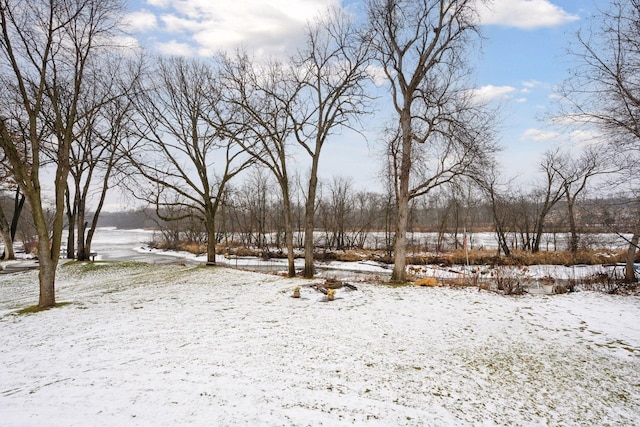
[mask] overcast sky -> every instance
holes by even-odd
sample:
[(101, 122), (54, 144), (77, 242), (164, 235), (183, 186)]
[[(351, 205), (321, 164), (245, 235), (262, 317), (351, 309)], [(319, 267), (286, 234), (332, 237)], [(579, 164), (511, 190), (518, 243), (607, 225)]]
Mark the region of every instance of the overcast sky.
[[(560, 133), (542, 119), (553, 106), (553, 88), (565, 78), (568, 65), (565, 53), (569, 40), (595, 10), (596, 5), (607, 6), (608, 0), (494, 0), (492, 7), (482, 9), (482, 31), (485, 37), (477, 64), (476, 86), (482, 94), (501, 103), (502, 113), (499, 140), (504, 149), (499, 157), (508, 176), (520, 176), (524, 184), (533, 179), (543, 152), (559, 144), (569, 147), (585, 138), (584, 132)], [(221, 50), (232, 50), (240, 45), (259, 54), (283, 54), (292, 51), (300, 40), (305, 23), (329, 6), (343, 7), (361, 17), (365, 1), (348, 0), (129, 0), (129, 28), (139, 44), (156, 53), (202, 57), (209, 57)], [(352, 178), (357, 187), (378, 190), (381, 186), (379, 178), (381, 161), (376, 150), (375, 125), (365, 131), (368, 141), (360, 135), (346, 134), (335, 138), (324, 147), (321, 159), (321, 178), (328, 179), (334, 174)]]

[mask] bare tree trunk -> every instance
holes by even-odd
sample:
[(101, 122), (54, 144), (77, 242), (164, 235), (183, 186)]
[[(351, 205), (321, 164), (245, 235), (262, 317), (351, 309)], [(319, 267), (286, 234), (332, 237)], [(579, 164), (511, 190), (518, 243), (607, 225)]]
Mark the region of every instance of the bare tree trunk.
[(637, 223), (634, 232), (629, 244), (627, 252), (627, 258), (625, 268), (625, 281), (628, 283), (633, 283), (637, 281), (634, 267), (636, 255), (638, 248), (638, 244), (640, 240), (640, 223)]
[(303, 272), (303, 277), (308, 278), (312, 278), (315, 272), (314, 263), (314, 226), (315, 208), (317, 185), (317, 174), (319, 155), (313, 156), (311, 175), (309, 182), (308, 192), (305, 210), (305, 226), (304, 230), (305, 236), (304, 240), (305, 258), (305, 264)]
[(284, 202), (285, 230), (285, 242), (287, 250), (288, 268), (288, 277), (295, 277), (296, 273), (295, 266), (294, 239), (293, 238), (293, 224), (292, 215), (289, 197), (287, 196)]
[(510, 249), (507, 242), (504, 228), (500, 219), (499, 220), (497, 209), (495, 205), (496, 201), (492, 201), (492, 207), (494, 219), (494, 224), (496, 235), (498, 239), (498, 255), (501, 249), (506, 257), (510, 257), (511, 255)]
[(279, 181), (283, 198), (283, 207), (285, 223), (285, 244), (287, 249), (288, 269), (288, 277), (295, 277), (296, 273), (295, 266), (294, 239), (293, 232), (293, 220), (292, 215), (291, 200), (289, 192), (289, 188), (288, 177), (285, 170), (284, 175), (280, 177)]
[(43, 262), (41, 257), (40, 259), (39, 266), (39, 291), (40, 289), (38, 307), (43, 308), (55, 306), (55, 274), (57, 263), (45, 257)]
[(569, 193), (567, 191), (567, 205), (569, 220), (570, 232), (569, 249), (571, 253), (575, 254), (578, 252), (579, 242), (579, 237), (577, 231), (577, 226), (575, 218), (574, 205), (573, 198), (569, 197)]
[(397, 225), (394, 249), (394, 266), (392, 274), (391, 281), (395, 283), (402, 283), (406, 282), (406, 262), (407, 240), (406, 236), (408, 220), (408, 201), (405, 196), (405, 200), (399, 200), (397, 207)]
[(209, 218), (206, 222), (207, 236), (207, 265), (216, 265), (216, 236), (215, 223), (213, 219)]
[(18, 186), (15, 191), (13, 214), (10, 225), (4, 213), (0, 205), (0, 234), (5, 246), (5, 250), (0, 259), (11, 260), (15, 260), (15, 253), (13, 245), (20, 217), (25, 201), (25, 196), (21, 192)]
[[(38, 307), (42, 308), (46, 308), (55, 306), (55, 284), (56, 270), (59, 258), (60, 242), (61, 233), (54, 233), (54, 239), (50, 239), (47, 224), (43, 209), (32, 209), (32, 214), (35, 227), (37, 231), (38, 239), (39, 283), (39, 298)], [(54, 230), (62, 229), (61, 224), (63, 216), (63, 209), (56, 210), (56, 217), (54, 221)], [(39, 193), (33, 192), (30, 196), (30, 206), (42, 207)], [(60, 189), (64, 192), (64, 187), (59, 186), (57, 192), (60, 196)], [(57, 208), (60, 208), (60, 199), (57, 200)]]
[(66, 257), (69, 259), (75, 259), (75, 235), (76, 215), (77, 211), (75, 202), (75, 198), (72, 206), (70, 191), (68, 184), (65, 193), (68, 227), (67, 242)]
[(86, 221), (86, 203), (84, 199), (83, 200), (79, 194), (80, 199), (78, 199), (77, 207), (77, 215), (76, 219), (77, 229), (77, 261), (85, 261), (89, 259), (89, 255), (86, 250), (85, 243), (85, 239), (86, 229), (88, 224)]
[(19, 187), (16, 188), (14, 203), (14, 210), (10, 228), (10, 232), (11, 240), (15, 242), (15, 238), (19, 221), (24, 204), (26, 199), (24, 194), (21, 192)]
[(11, 260), (15, 259), (15, 255), (13, 247), (13, 241), (11, 237), (11, 233), (10, 226), (3, 211), (0, 205), (0, 237), (4, 244), (4, 252), (0, 258), (6, 260)]
[(405, 107), (400, 116), (401, 137), (402, 150), (400, 162), (400, 175), (396, 179), (396, 200), (398, 212), (395, 247), (394, 248), (394, 266), (391, 281), (397, 283), (402, 283), (406, 281), (406, 259), (407, 241), (406, 236), (408, 223), (409, 209), (409, 202), (410, 198), (409, 194), (410, 176), (412, 168), (412, 140), (413, 136), (412, 127), (412, 113), (409, 101), (406, 99)]

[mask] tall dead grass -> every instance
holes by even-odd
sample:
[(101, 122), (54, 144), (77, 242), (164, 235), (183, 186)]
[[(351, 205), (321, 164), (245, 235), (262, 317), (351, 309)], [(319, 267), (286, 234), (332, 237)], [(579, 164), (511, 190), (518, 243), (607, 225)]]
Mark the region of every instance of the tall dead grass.
[[(626, 259), (626, 252), (582, 251), (574, 254), (568, 251), (542, 251), (535, 253), (524, 251), (513, 251), (510, 257), (498, 256), (495, 250), (472, 250), (467, 253), (462, 249), (449, 252), (431, 253), (409, 256), (406, 264), (421, 265), (442, 265), (447, 266), (468, 264), (472, 265), (513, 266), (546, 265), (593, 265), (615, 263), (624, 263)], [(360, 250), (318, 251), (315, 258), (322, 261), (341, 261), (345, 262), (374, 261), (385, 263), (393, 263), (393, 259), (385, 251), (365, 250)], [(249, 248), (239, 245), (228, 247), (218, 245), (217, 254), (228, 254), (238, 256), (253, 256), (265, 258), (287, 258), (286, 250), (279, 248)], [(187, 251), (196, 254), (206, 253), (206, 245), (189, 242), (156, 242), (153, 247), (161, 249)]]

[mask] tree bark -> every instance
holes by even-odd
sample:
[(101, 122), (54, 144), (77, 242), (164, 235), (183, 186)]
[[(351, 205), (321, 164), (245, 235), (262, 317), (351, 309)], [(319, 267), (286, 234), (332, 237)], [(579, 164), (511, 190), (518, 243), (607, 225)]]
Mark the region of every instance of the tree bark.
[(314, 227), (315, 207), (317, 187), (317, 175), (319, 156), (319, 147), (312, 159), (312, 163), (311, 176), (309, 182), (308, 193), (305, 208), (305, 226), (304, 230), (305, 236), (304, 244), (305, 248), (305, 264), (303, 272), (303, 277), (312, 279), (315, 273), (314, 260)]
[(210, 218), (210, 219), (206, 221), (207, 237), (207, 265), (216, 265), (216, 235), (215, 224), (214, 220)]
[(640, 240), (640, 223), (637, 224), (632, 237), (629, 243), (627, 254), (627, 258), (625, 268), (625, 281), (628, 283), (633, 283), (637, 281), (635, 274), (635, 270), (634, 265), (635, 263), (636, 253), (638, 249), (638, 244)]
[[(38, 237), (39, 290), (39, 298), (38, 307), (42, 308), (46, 308), (55, 306), (55, 284), (56, 270), (59, 258), (60, 245), (61, 239), (61, 233), (56, 233), (57, 229), (62, 230), (62, 219), (65, 212), (60, 205), (62, 200), (57, 200), (56, 207), (58, 208), (54, 222), (54, 229), (53, 238), (49, 238), (49, 231), (41, 201), (39, 192), (25, 192), (29, 198), (34, 224)], [(58, 186), (56, 194), (60, 196), (60, 189), (62, 189), (62, 197), (64, 197), (64, 186)]]
[(15, 259), (15, 255), (13, 247), (13, 241), (11, 237), (11, 232), (9, 224), (0, 205), (0, 237), (4, 244), (4, 252), (0, 258), (6, 260), (11, 260)]
[(286, 176), (283, 178), (284, 182), (281, 182), (281, 188), (283, 195), (283, 206), (285, 222), (285, 244), (287, 249), (288, 269), (288, 277), (292, 278), (296, 276), (293, 230), (293, 223), (290, 197), (289, 192), (288, 179)]
[(76, 210), (75, 199), (72, 207), (70, 191), (68, 185), (65, 194), (67, 209), (67, 217), (68, 225), (67, 244), (66, 255), (67, 259), (75, 259), (75, 236), (76, 214)]
[[(49, 239), (40, 239), (38, 243), (39, 276), (39, 298), (38, 307), (42, 308), (46, 308), (55, 306), (55, 281), (57, 264), (57, 260), (54, 260), (47, 256), (47, 252), (50, 252), (48, 245), (49, 245)], [(39, 255), (44, 253), (44, 256)]]
[(405, 196), (405, 200), (399, 200), (397, 207), (398, 211), (395, 241), (394, 248), (394, 266), (391, 279), (391, 282), (396, 283), (402, 283), (406, 282), (406, 263), (407, 241), (406, 235), (408, 220), (408, 202)]
[(406, 262), (407, 240), (406, 236), (408, 223), (410, 194), (409, 193), (410, 178), (412, 167), (412, 148), (413, 140), (411, 100), (407, 97), (405, 100), (405, 105), (400, 115), (401, 143), (402, 145), (399, 183), (396, 179), (396, 200), (398, 212), (394, 252), (394, 268), (392, 274), (391, 281), (397, 283), (404, 283), (406, 280)]
[(24, 204), (26, 199), (24, 194), (22, 194), (18, 186), (16, 189), (14, 201), (14, 211), (12, 219), (10, 228), (10, 232), (11, 240), (15, 242), (15, 238), (19, 221)]

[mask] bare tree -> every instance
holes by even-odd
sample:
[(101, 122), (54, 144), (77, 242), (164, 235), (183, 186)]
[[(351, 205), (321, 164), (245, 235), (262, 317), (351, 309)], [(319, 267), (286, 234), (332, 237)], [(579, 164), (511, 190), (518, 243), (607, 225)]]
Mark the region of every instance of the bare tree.
[(314, 219), (316, 204), (319, 162), (322, 149), (329, 136), (339, 128), (355, 128), (359, 117), (369, 111), (368, 98), (365, 86), (369, 78), (367, 67), (370, 59), (369, 44), (346, 16), (332, 9), (328, 18), (308, 27), (306, 45), (292, 60), (298, 89), (297, 96), (289, 112), (292, 121), (295, 139), (311, 159), (305, 211), (304, 237), (305, 257), (304, 277), (314, 277)]
[[(134, 190), (135, 196), (156, 206), (157, 216), (166, 221), (178, 221), (193, 216), (195, 212), (207, 231), (207, 262), (215, 265), (216, 233), (215, 221), (217, 211), (223, 201), (226, 184), (251, 163), (232, 135), (227, 132), (226, 123), (231, 114), (221, 102), (220, 85), (216, 71), (204, 63), (180, 58), (159, 59), (158, 67), (153, 76), (154, 86), (139, 92), (135, 101), (139, 120), (137, 133), (142, 142), (130, 155), (131, 164), (147, 183), (140, 183)], [(214, 168), (214, 162), (220, 167)]]
[[(39, 308), (55, 306), (55, 274), (59, 258), (64, 220), (64, 196), (69, 169), (70, 146), (77, 136), (77, 123), (81, 113), (79, 103), (87, 93), (86, 89), (91, 86), (90, 71), (96, 64), (95, 57), (101, 53), (105, 44), (113, 45), (113, 37), (123, 5), (117, 0), (37, 0), (27, 2), (15, 0), (0, 0), (0, 22), (2, 35), (0, 39), (0, 84), (5, 95), (0, 114), (0, 145), (6, 156), (12, 175), (28, 200), (38, 237), (39, 279), (40, 287)], [(53, 168), (53, 181), (54, 219), (51, 227), (47, 225), (43, 185), (48, 178), (43, 150), (49, 144), (57, 154)], [(9, 133), (10, 128), (21, 129), (28, 144), (31, 158), (28, 162), (14, 144)], [(46, 118), (53, 118), (54, 125), (51, 137), (45, 133)]]
[[(118, 167), (126, 151), (124, 142), (132, 135), (132, 104), (129, 96), (133, 86), (140, 75), (140, 60), (129, 60), (117, 55), (111, 55), (106, 58), (100, 70), (100, 77), (97, 81), (89, 98), (92, 102), (99, 100), (99, 108), (86, 108), (89, 112), (80, 122), (82, 132), (71, 146), (70, 175), (66, 196), (68, 224), (67, 257), (73, 259), (75, 254), (78, 260), (88, 260), (91, 252), (91, 244), (108, 191), (115, 185), (113, 177), (117, 177)], [(92, 216), (88, 218), (88, 208), (92, 202)]]
[(506, 237), (509, 226), (509, 213), (510, 209), (509, 202), (511, 192), (506, 185), (500, 183), (498, 174), (494, 167), (490, 169), (490, 172), (484, 175), (484, 179), (478, 181), (481, 187), (485, 193), (489, 201), (496, 238), (498, 242), (498, 254), (502, 251), (507, 258), (512, 254)]
[(264, 65), (257, 64), (251, 61), (247, 55), (238, 55), (235, 59), (223, 58), (225, 86), (225, 96), (227, 101), (237, 106), (242, 113), (238, 116), (240, 120), (230, 124), (228, 128), (230, 133), (243, 135), (236, 140), (254, 160), (270, 170), (277, 182), (281, 192), (285, 227), (285, 243), (287, 248), (288, 268), (288, 277), (294, 277), (295, 275), (292, 208), (289, 169), (290, 138), (293, 131), (293, 123), (290, 112), (292, 111), (296, 95), (299, 89), (288, 68), (280, 62), (273, 60)]
[(353, 214), (353, 196), (351, 188), (350, 180), (344, 177), (334, 177), (329, 186), (329, 206), (332, 218), (331, 222), (332, 226), (332, 240), (336, 249), (343, 250), (353, 246), (351, 240), (348, 236), (349, 219)]
[(540, 166), (543, 173), (544, 178), (538, 188), (534, 191), (533, 195), (535, 202), (535, 209), (536, 215), (534, 227), (534, 236), (531, 249), (534, 253), (539, 251), (547, 217), (551, 210), (565, 195), (566, 190), (562, 176), (558, 171), (563, 169), (563, 157), (558, 149), (551, 151), (547, 151), (544, 155), (543, 160)]
[(592, 146), (585, 149), (578, 158), (573, 158), (569, 153), (559, 154), (558, 161), (550, 165), (561, 180), (568, 214), (570, 235), (569, 242), (569, 250), (573, 253), (577, 253), (579, 246), (579, 241), (578, 226), (575, 207), (577, 200), (585, 191), (588, 183), (594, 176), (613, 172), (609, 160), (605, 158), (605, 154), (601, 151), (600, 147)]
[(465, 85), (469, 70), (466, 61), (468, 50), (477, 31), (475, 7), (477, 2), (473, 0), (369, 0), (369, 18), (376, 56), (390, 84), (391, 97), (397, 117), (395, 135), (388, 139), (390, 169), (395, 188), (395, 194), (398, 211), (392, 282), (404, 282), (406, 278), (407, 227), (410, 201), (441, 185), (450, 182), (458, 176), (480, 171), (489, 161), (488, 157), (495, 149), (489, 135), (489, 121), (485, 111)]
[(382, 229), (380, 222), (381, 212), (380, 206), (381, 202), (381, 196), (375, 193), (364, 191), (360, 191), (355, 194), (353, 203), (354, 205), (354, 217), (352, 226), (354, 230), (353, 245), (359, 249), (363, 249), (369, 238), (370, 233)]
[[(612, 0), (609, 9), (601, 11), (593, 18), (589, 27), (582, 30), (577, 34), (575, 43), (570, 49), (570, 53), (575, 62), (570, 76), (561, 88), (562, 103), (564, 118), (579, 123), (598, 127), (606, 137), (616, 154), (617, 163), (626, 169), (620, 186), (629, 187), (632, 192), (637, 194), (640, 175), (639, 163), (640, 153), (640, 52), (640, 0)], [(640, 237), (640, 227), (636, 226), (632, 231), (633, 235), (629, 242), (627, 263), (625, 276), (628, 281), (636, 281), (633, 265)], [(634, 223), (640, 226), (640, 219)]]

